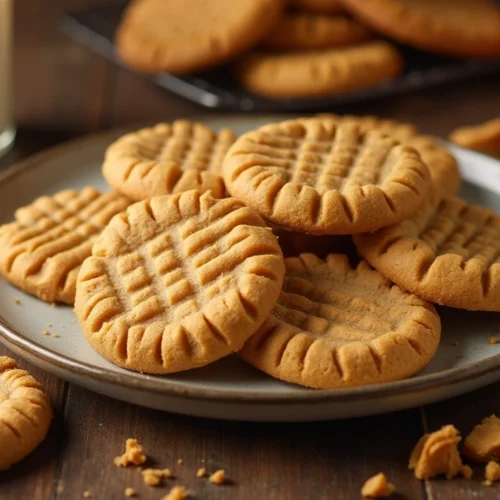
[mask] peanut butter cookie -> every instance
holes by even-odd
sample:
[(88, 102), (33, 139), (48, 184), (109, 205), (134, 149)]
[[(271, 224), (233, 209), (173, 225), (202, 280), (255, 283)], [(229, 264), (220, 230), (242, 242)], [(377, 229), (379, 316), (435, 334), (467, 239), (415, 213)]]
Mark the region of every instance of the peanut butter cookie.
[(80, 265), (91, 253), (91, 247), (97, 236), (113, 216), (124, 210), (132, 201), (114, 192), (103, 194), (91, 187), (86, 187), (80, 191), (69, 189), (61, 191), (53, 196), (44, 196), (37, 199), (31, 204), (18, 209), (15, 214), (16, 221), (0, 227), (0, 274), (8, 281), (22, 290), (49, 302), (64, 302), (73, 305), (76, 288), (76, 279)]
[(386, 42), (376, 41), (351, 47), (343, 47), (303, 52), (272, 53), (264, 52), (253, 52), (234, 65), (235, 76), (245, 88), (251, 92), (273, 98), (287, 98), (318, 97), (337, 94), (343, 94), (374, 87), (399, 75), (402, 70), (402, 60), (396, 48)]
[(490, 210), (480, 206), (471, 205), (459, 198), (443, 199), (438, 205), (428, 200), (413, 217), (394, 226), (369, 234), (354, 235), (354, 240), (359, 251), (364, 258), (384, 275), (402, 287), (430, 301), (447, 306), (472, 310), (500, 311), (500, 217)]
[(322, 14), (312, 14), (300, 12), (290, 12), (283, 15), (266, 39), (261, 44), (268, 48), (278, 50), (311, 50), (338, 47), (360, 43), (374, 38), (372, 32), (356, 21), (344, 15), (329, 16)]
[(284, 271), (283, 257), (275, 236), (258, 214), (233, 198), (218, 200), (208, 194), (193, 190), (169, 196), (155, 197), (132, 205), (123, 213), (113, 218), (94, 245), (91, 258), (86, 259), (78, 276), (75, 310), (88, 341), (102, 356), (121, 367), (148, 373), (170, 373), (205, 365), (240, 349), (249, 336), (259, 328), (273, 307), (280, 292)]
[(410, 216), (419, 208), (432, 186), (428, 169), (414, 149), (400, 144), (397, 140), (376, 131), (365, 132), (358, 124), (327, 122), (315, 118), (291, 120), (267, 125), (242, 135), (229, 150), (223, 163), (223, 173), (228, 191), (270, 221), (296, 231), (314, 234), (350, 234), (367, 231), (394, 224)]
[(500, 156), (500, 117), (481, 124), (461, 127), (454, 130), (450, 135), (450, 140), (456, 144), (463, 147), (472, 149), (494, 156)]
[(221, 64), (248, 50), (266, 36), (280, 17), (284, 4), (284, 0), (240, 0), (236, 1), (176, 0), (132, 0), (123, 15), (115, 37), (116, 51), (123, 62), (138, 71), (151, 73), (164, 71), (179, 74), (201, 71)]
[(351, 268), (346, 256), (332, 253), (324, 261), (311, 254), (285, 259), (286, 271), (283, 286), (277, 305), (259, 331), (248, 340), (240, 354), (247, 362), (276, 378), (305, 386), (322, 389), (380, 383), (406, 378), (423, 368), (435, 354), (440, 338), (440, 319), (432, 305), (392, 284), (362, 261), (357, 268)]
[(466, 57), (490, 57), (500, 55), (500, 11), (494, 1), (484, 0), (341, 0), (342, 4), (348, 11), (375, 30), (403, 43), (433, 52)]
[(0, 470), (6, 469), (18, 462), (34, 450), (46, 437), (53, 415), (50, 400), (43, 391), (41, 385), (27, 372), (19, 368), (14, 360), (5, 356), (0, 356), (0, 441), (1, 445), (0, 460)]
[(228, 149), (235, 140), (235, 136), (231, 130), (224, 129), (217, 133), (200, 123), (194, 123), (184, 120), (178, 120), (170, 124), (162, 123), (124, 135), (109, 146), (106, 151), (102, 171), (104, 177), (111, 186), (137, 202), (150, 197), (196, 189), (202, 191), (211, 191), (213, 196), (219, 198), (224, 195), (224, 184), (221, 176), (221, 163)]

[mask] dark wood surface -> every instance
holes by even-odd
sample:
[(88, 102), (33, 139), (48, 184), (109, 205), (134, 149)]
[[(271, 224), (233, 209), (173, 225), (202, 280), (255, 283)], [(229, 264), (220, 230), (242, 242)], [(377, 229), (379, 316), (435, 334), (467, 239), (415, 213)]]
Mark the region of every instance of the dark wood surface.
[[(53, 402), (56, 416), (47, 439), (32, 455), (0, 476), (0, 496), (2, 500), (81, 498), (86, 489), (97, 499), (123, 498), (125, 486), (134, 487), (142, 499), (160, 499), (169, 488), (147, 488), (136, 469), (125, 470), (115, 467), (111, 459), (121, 451), (125, 438), (135, 436), (142, 442), (153, 463), (172, 468), (179, 480), (167, 482), (184, 484), (201, 499), (314, 499), (357, 499), (363, 481), (372, 474), (383, 470), (396, 485), (399, 493), (395, 498), (450, 500), (500, 498), (500, 485), (492, 488), (481, 486), (483, 470), (476, 466), (473, 479), (435, 480), (424, 482), (415, 479), (406, 466), (410, 450), (422, 433), (452, 422), (465, 434), (484, 417), (500, 409), (500, 382), (467, 395), (422, 408), (368, 418), (310, 424), (265, 424), (221, 422), (162, 413), (119, 402), (90, 392), (56, 378), (20, 360), (43, 384)], [(18, 134), (15, 147), (0, 163), (1, 168), (46, 147), (85, 133), (136, 122), (164, 120), (203, 114), (207, 111), (158, 89), (141, 77), (115, 67), (100, 57), (72, 42), (56, 30), (56, 23), (63, 10), (90, 4), (89, 0), (16, 0), (15, 97)], [(374, 114), (414, 122), (425, 132), (443, 137), (455, 126), (482, 121), (500, 113), (500, 75), (432, 90), (333, 110), (340, 113)], [(220, 488), (195, 478), (195, 472), (203, 461), (208, 469), (224, 468), (233, 482)], [(0, 346), (0, 355), (10, 353)]]

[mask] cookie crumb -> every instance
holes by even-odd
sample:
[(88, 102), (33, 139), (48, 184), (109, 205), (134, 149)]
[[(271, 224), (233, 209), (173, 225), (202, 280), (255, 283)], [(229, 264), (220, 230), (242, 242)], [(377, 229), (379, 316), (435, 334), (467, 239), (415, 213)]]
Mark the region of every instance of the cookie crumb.
[(463, 453), (470, 459), (479, 462), (487, 462), (492, 459), (495, 460), (500, 459), (500, 419), (493, 414), (481, 421), (481, 423), (475, 426), (465, 440)]
[(53, 326), (53, 324), (52, 323), (48, 323), (47, 327), (48, 325), (48, 328), (52, 328)]
[(167, 495), (162, 498), (162, 500), (182, 500), (186, 499), (189, 495), (189, 492), (182, 486), (174, 486)]
[(16, 305), (20, 305), (21, 303), (21, 302), (20, 298), (14, 298), (14, 302)]
[(488, 344), (497, 344), (499, 341), (497, 337), (493, 336), (491, 336), (488, 340)]
[(92, 496), (90, 492), (90, 491), (87, 490), (83, 492), (83, 497), (86, 498), (90, 498)]
[(453, 425), (446, 425), (439, 430), (432, 433), (424, 434), (420, 439), (412, 451), (409, 460), (409, 469), (414, 471), (416, 479), (428, 479), (441, 474), (445, 475), (448, 480), (454, 477), (461, 471), (463, 466), (457, 445), (461, 439), (459, 432)]
[(132, 497), (136, 496), (136, 492), (133, 488), (129, 487), (127, 487), (124, 492), (124, 495), (127, 497)]
[(58, 334), (52, 333), (51, 336), (53, 338), (59, 338), (60, 336)]
[(147, 457), (143, 453), (143, 448), (140, 444), (137, 439), (128, 438), (125, 445), (126, 449), (124, 454), (120, 456), (114, 457), (114, 462), (116, 466), (123, 467), (130, 465), (141, 465), (146, 461)]
[(368, 479), (364, 484), (361, 490), (361, 496), (369, 498), (377, 498), (388, 497), (392, 495), (395, 491), (395, 487), (388, 479), (384, 473), (380, 473)]
[(489, 487), (491, 487), (493, 484), (494, 483), (490, 480), (486, 480), (482, 482), (483, 485)]
[(202, 467), (198, 469), (196, 475), (199, 478), (201, 478), (206, 476), (207, 472), (205, 467)]
[(56, 307), (56, 303), (54, 302), (53, 301), (50, 305), (51, 308), (55, 308)]
[(459, 346), (459, 342), (458, 341), (455, 341), (451, 342), (452, 347), (453, 346), (457, 346), (457, 347)]
[(183, 459), (179, 458), (177, 462), (179, 464), (183, 464)]
[(143, 478), (145, 484), (150, 487), (154, 487), (160, 485), (163, 478), (171, 478), (173, 473), (168, 469), (155, 469), (149, 468), (141, 471)]
[(473, 473), (473, 471), (470, 466), (464, 464), (460, 470), (460, 474), (466, 479), (470, 479), (472, 477)]
[(221, 469), (215, 472), (209, 477), (209, 481), (214, 484), (220, 485), (223, 484), (226, 480), (226, 478), (225, 471)]
[(500, 466), (497, 462), (493, 461), (489, 461), (485, 468), (485, 479), (492, 482), (500, 480)]
[(51, 333), (47, 330), (42, 330), (42, 334), (46, 336), (49, 336), (50, 334)]

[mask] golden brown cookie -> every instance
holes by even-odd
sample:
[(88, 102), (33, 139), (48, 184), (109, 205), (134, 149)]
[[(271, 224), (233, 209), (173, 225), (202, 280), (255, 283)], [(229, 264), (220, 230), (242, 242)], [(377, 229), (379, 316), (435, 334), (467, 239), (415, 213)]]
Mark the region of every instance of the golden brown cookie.
[(332, 48), (360, 43), (374, 38), (372, 32), (356, 21), (344, 15), (331, 16), (322, 14), (313, 14), (301, 12), (289, 12), (282, 16), (267, 38), (263, 40), (262, 45), (269, 49), (282, 50), (308, 50)]
[(15, 222), (0, 226), (0, 274), (8, 281), (22, 290), (49, 302), (63, 302), (73, 305), (76, 289), (76, 279), (80, 265), (91, 253), (92, 245), (97, 236), (114, 215), (124, 210), (132, 201), (116, 192), (103, 193), (91, 187), (86, 187), (80, 191), (69, 189), (61, 191), (52, 196), (42, 196), (29, 205), (18, 209), (15, 213)]
[(112, 220), (93, 246), (93, 256), (85, 261), (78, 276), (75, 310), (88, 341), (103, 357), (122, 367), (149, 373), (170, 373), (205, 365), (240, 349), (247, 338), (258, 329), (276, 302), (281, 286), (284, 270), (283, 257), (275, 236), (256, 213), (231, 197), (220, 200), (194, 190), (169, 196), (157, 197), (134, 204)]
[(400, 42), (433, 52), (467, 57), (496, 56), (500, 55), (500, 11), (493, 1), (487, 0), (340, 0), (344, 8), (372, 28)]
[(288, 4), (290, 7), (308, 12), (320, 13), (327, 14), (331, 14), (340, 12), (343, 10), (339, 0), (288, 0)]
[(457, 161), (451, 153), (433, 138), (429, 136), (420, 135), (417, 129), (414, 125), (393, 120), (383, 119), (371, 116), (336, 115), (327, 113), (317, 114), (317, 117), (326, 120), (332, 120), (338, 123), (357, 123), (365, 131), (376, 130), (390, 135), (408, 146), (412, 147), (419, 153), (422, 160), (428, 167), (431, 175), (432, 182), (438, 194), (446, 197), (455, 195), (459, 191), (461, 182)]
[(18, 462), (30, 453), (44, 440), (49, 428), (53, 415), (50, 401), (39, 383), (27, 372), (19, 368), (14, 360), (6, 356), (0, 356), (0, 470), (6, 469)]
[(494, 156), (500, 156), (500, 118), (496, 118), (481, 124), (461, 127), (454, 130), (450, 135), (450, 140), (456, 144), (463, 147), (472, 149)]
[(421, 161), (417, 152), (411, 148), (399, 145), (397, 140), (374, 131), (365, 132), (356, 124), (338, 124), (318, 119), (297, 119), (275, 124), (269, 124), (241, 136), (230, 149), (224, 161), (223, 170), (226, 186), (231, 195), (241, 200), (271, 222), (301, 232), (316, 234), (353, 234), (394, 224), (411, 215), (420, 207), (431, 186), (429, 171)]
[(294, 98), (317, 97), (347, 93), (374, 87), (399, 75), (402, 70), (402, 60), (396, 48), (386, 42), (375, 41), (355, 46), (303, 52), (274, 53), (254, 52), (242, 58), (234, 67), (235, 76), (244, 87), (251, 92), (274, 98)]
[(411, 218), (396, 225), (373, 233), (355, 235), (354, 240), (361, 255), (384, 275), (402, 287), (432, 302), (447, 306), (472, 310), (500, 311), (500, 218), (492, 211), (481, 206), (471, 205), (459, 198), (451, 198), (442, 200), (437, 206), (429, 201)]
[(392, 284), (362, 261), (357, 268), (351, 268), (346, 255), (332, 254), (324, 261), (311, 254), (285, 259), (286, 271), (281, 294), (270, 316), (256, 334), (247, 341), (240, 355), (255, 367), (279, 379), (314, 388), (329, 388), (366, 385), (402, 379), (411, 376), (425, 366), (435, 354), (440, 338), (440, 319), (432, 305)]
[(211, 191), (213, 196), (218, 198), (224, 196), (224, 184), (221, 176), (221, 166), (224, 156), (236, 137), (230, 129), (223, 129), (217, 133), (201, 123), (194, 123), (184, 120), (177, 120), (171, 124), (163, 123), (127, 134), (118, 139), (107, 148), (102, 169), (103, 176), (112, 187), (136, 201), (150, 197), (197, 189), (201, 191)]
[(179, 74), (201, 71), (224, 63), (249, 49), (265, 37), (280, 17), (284, 4), (284, 0), (240, 0), (236, 1), (176, 0), (133, 0), (126, 8), (115, 36), (115, 42), (118, 55), (125, 64), (139, 71), (151, 73), (164, 71)]

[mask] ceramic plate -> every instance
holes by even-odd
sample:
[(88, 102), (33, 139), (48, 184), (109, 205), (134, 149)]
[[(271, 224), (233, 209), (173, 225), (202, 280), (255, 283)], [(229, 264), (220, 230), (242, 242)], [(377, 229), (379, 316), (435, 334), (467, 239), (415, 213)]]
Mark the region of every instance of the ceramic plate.
[[(104, 360), (89, 346), (78, 325), (71, 307), (59, 306), (53, 307), (21, 292), (0, 279), (0, 341), (21, 357), (62, 378), (108, 396), (141, 405), (171, 412), (224, 419), (274, 421), (304, 421), (353, 417), (391, 411), (420, 405), (458, 395), (500, 379), (500, 344), (492, 345), (487, 341), (500, 327), (500, 314), (469, 312), (440, 308), (443, 323), (442, 342), (434, 359), (423, 371), (407, 380), (359, 388), (321, 391), (306, 389), (277, 381), (255, 370), (235, 357), (229, 357), (207, 367), (171, 376), (149, 376), (121, 369)], [(124, 131), (120, 130), (88, 137), (46, 151), (0, 174), (0, 223), (11, 221), (15, 209), (36, 197), (70, 187), (76, 188), (91, 185), (108, 190), (100, 174), (100, 163), (106, 146)], [(453, 147), (465, 179), (461, 195), (471, 201), (484, 204), (500, 212), (500, 163), (480, 154)], [(220, 117), (203, 120), (215, 128), (229, 126), (239, 133), (282, 117)], [(58, 334), (58, 338), (42, 335), (45, 329)]]

